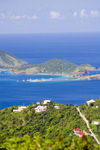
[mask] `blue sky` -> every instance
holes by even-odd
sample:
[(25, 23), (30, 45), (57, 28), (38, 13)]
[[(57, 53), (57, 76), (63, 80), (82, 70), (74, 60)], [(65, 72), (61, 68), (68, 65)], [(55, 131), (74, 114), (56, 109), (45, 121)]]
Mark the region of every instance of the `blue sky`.
[(57, 33), (76, 32), (100, 32), (100, 0), (0, 0), (0, 34), (5, 33)]

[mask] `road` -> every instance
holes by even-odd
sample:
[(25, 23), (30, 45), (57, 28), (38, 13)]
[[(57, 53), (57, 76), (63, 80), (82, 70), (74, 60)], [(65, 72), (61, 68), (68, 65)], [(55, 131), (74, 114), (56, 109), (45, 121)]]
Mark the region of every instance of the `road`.
[(91, 135), (91, 137), (92, 135), (97, 143), (98, 144), (100, 145), (100, 143), (96, 136), (92, 131), (89, 125), (89, 123), (85, 116), (81, 113), (80, 109), (77, 107), (77, 112), (78, 110), (79, 114), (81, 117), (85, 122), (89, 131), (90, 131)]

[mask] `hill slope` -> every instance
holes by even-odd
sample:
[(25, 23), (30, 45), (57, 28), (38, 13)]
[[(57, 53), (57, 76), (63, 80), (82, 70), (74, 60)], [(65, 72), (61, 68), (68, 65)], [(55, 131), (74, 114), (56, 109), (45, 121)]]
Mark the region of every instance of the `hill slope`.
[[(55, 138), (58, 136), (67, 136), (71, 134), (73, 134), (73, 129), (77, 127), (78, 127), (88, 132), (88, 130), (83, 120), (80, 118), (76, 109), (75, 106), (71, 105), (66, 105), (52, 103), (48, 104), (47, 105), (47, 110), (44, 112), (39, 113), (35, 113), (34, 108), (38, 106), (36, 104), (33, 106), (31, 105), (26, 108), (28, 109), (26, 109), (21, 112), (13, 112), (13, 109), (18, 107), (13, 107), (2, 110), (0, 110), (0, 130), (2, 130), (2, 132), (9, 135), (9, 137), (15, 135), (19, 135), (19, 136), (23, 135), (27, 133), (31, 135), (31, 136), (37, 132), (42, 133), (40, 134), (44, 135), (50, 139)], [(58, 110), (57, 111), (54, 107), (55, 105), (59, 105), (60, 109)], [(28, 128), (29, 126), (29, 130)]]
[(82, 65), (77, 65), (62, 59), (55, 59), (57, 58), (50, 60), (40, 64), (34, 65), (32, 65), (28, 67), (22, 68), (18, 70), (17, 69), (15, 73), (20, 74), (18, 73), (31, 74), (61, 74), (65, 75), (63, 74), (74, 75), (80, 75), (87, 74), (87, 71), (90, 70), (94, 70), (95, 68), (90, 65), (86, 64)]
[(27, 64), (27, 63), (17, 58), (11, 54), (3, 50), (0, 50), (0, 68), (9, 68), (7, 69), (12, 68), (20, 67), (26, 64)]
[[(57, 149), (63, 150), (68, 148), (74, 150), (78, 149), (89, 150), (98, 150), (93, 148), (97, 146), (95, 142), (91, 136), (83, 137), (82, 140), (76, 135), (74, 134), (73, 129), (76, 128), (80, 128), (88, 133), (89, 132), (86, 126), (86, 125), (78, 113), (75, 106), (71, 105), (64, 105), (56, 103), (52, 103), (47, 104), (47, 109), (45, 112), (35, 113), (34, 108), (38, 106), (36, 105), (37, 104), (28, 106), (25, 110), (24, 110), (20, 112), (12, 112), (14, 111), (12, 110), (17, 108), (17, 106), (8, 108), (3, 110), (0, 110), (0, 142), (1, 140), (0, 146), (6, 147), (7, 149), (5, 150), (11, 150), (12, 146), (14, 146), (13, 150), (17, 149), (20, 150), (36, 150), (34, 149), (41, 150), (46, 150), (44, 149), (50, 150), (48, 149), (54, 150), (59, 150)], [(57, 105), (61, 108), (57, 110), (53, 106)], [(32, 143), (32, 148), (28, 146)], [(27, 146), (29, 147), (27, 148), (23, 148), (23, 146)], [(22, 149), (18, 147), (21, 145)], [(38, 144), (40, 146), (37, 148)], [(85, 147), (85, 148), (80, 147), (82, 146)], [(55, 140), (58, 138), (58, 141)], [(34, 141), (33, 143), (33, 139), (34, 137)], [(26, 142), (30, 139), (30, 141)], [(54, 148), (52, 148), (53, 146), (54, 144)], [(64, 138), (65, 142), (63, 140)], [(50, 145), (51, 148), (49, 148)], [(73, 144), (73, 149), (72, 147)], [(48, 148), (47, 147), (48, 144)]]
[(81, 111), (85, 116), (89, 122), (90, 126), (92, 130), (96, 135), (100, 142), (100, 124), (98, 124), (97, 125), (92, 122), (96, 121), (94, 122), (99, 122), (100, 123), (100, 99), (96, 100), (93, 104), (92, 102), (90, 105), (88, 105), (86, 103), (80, 106), (80, 109)]
[(50, 73), (50, 72), (55, 73), (68, 73), (74, 71), (77, 67), (78, 66), (74, 64), (65, 60), (59, 59), (53, 59), (46, 62), (42, 63), (38, 65), (37, 65), (41, 71), (41, 72), (45, 72)]

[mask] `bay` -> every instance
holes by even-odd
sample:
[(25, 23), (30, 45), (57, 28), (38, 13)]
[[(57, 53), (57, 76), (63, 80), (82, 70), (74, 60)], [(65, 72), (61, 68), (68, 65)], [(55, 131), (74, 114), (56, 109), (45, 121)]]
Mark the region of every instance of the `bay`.
[[(0, 35), (0, 49), (3, 49), (28, 62), (32, 64), (40, 63), (49, 60), (53, 58), (59, 58), (64, 59), (77, 64), (90, 64), (96, 67), (96, 68), (100, 67), (100, 34), (98, 33), (88, 33), (84, 34), (82, 33), (78, 34), (41, 34), (7, 35)], [(7, 75), (3, 74), (5, 75), (0, 75), (0, 109), (16, 105), (28, 105), (32, 103), (36, 103), (37, 101), (41, 101), (43, 98), (50, 99), (57, 102), (66, 104), (70, 104), (79, 105), (84, 103), (89, 99), (94, 98), (92, 99), (96, 99), (100, 97), (100, 90), (99, 88), (100, 84), (100, 80), (86, 81), (69, 81), (64, 79), (64, 77), (47, 76), (36, 76), (38, 75), (30, 76), (23, 75), (21, 76)], [(26, 82), (27, 79), (37, 80), (39, 81), (40, 79), (44, 81), (45, 82)], [(91, 73), (95, 74), (95, 72)]]

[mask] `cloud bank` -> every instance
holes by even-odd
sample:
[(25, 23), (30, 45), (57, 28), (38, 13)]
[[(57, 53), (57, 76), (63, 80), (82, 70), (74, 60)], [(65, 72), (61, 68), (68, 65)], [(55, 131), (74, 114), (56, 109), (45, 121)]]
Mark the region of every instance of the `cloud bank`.
[(55, 11), (51, 11), (50, 14), (50, 18), (53, 19), (63, 19), (64, 17), (64, 16), (60, 14), (62, 13)]
[(100, 17), (100, 11), (96, 10), (92, 10), (88, 11), (85, 9), (81, 9), (80, 12), (74, 11), (73, 13), (73, 17), (77, 17), (78, 16), (82, 18), (91, 17)]
[(39, 17), (36, 15), (29, 15), (31, 16), (27, 15), (13, 15), (15, 14), (10, 15), (8, 14), (0, 13), (0, 19), (4, 19), (15, 20), (24, 20), (22, 19), (31, 20), (37, 20)]

